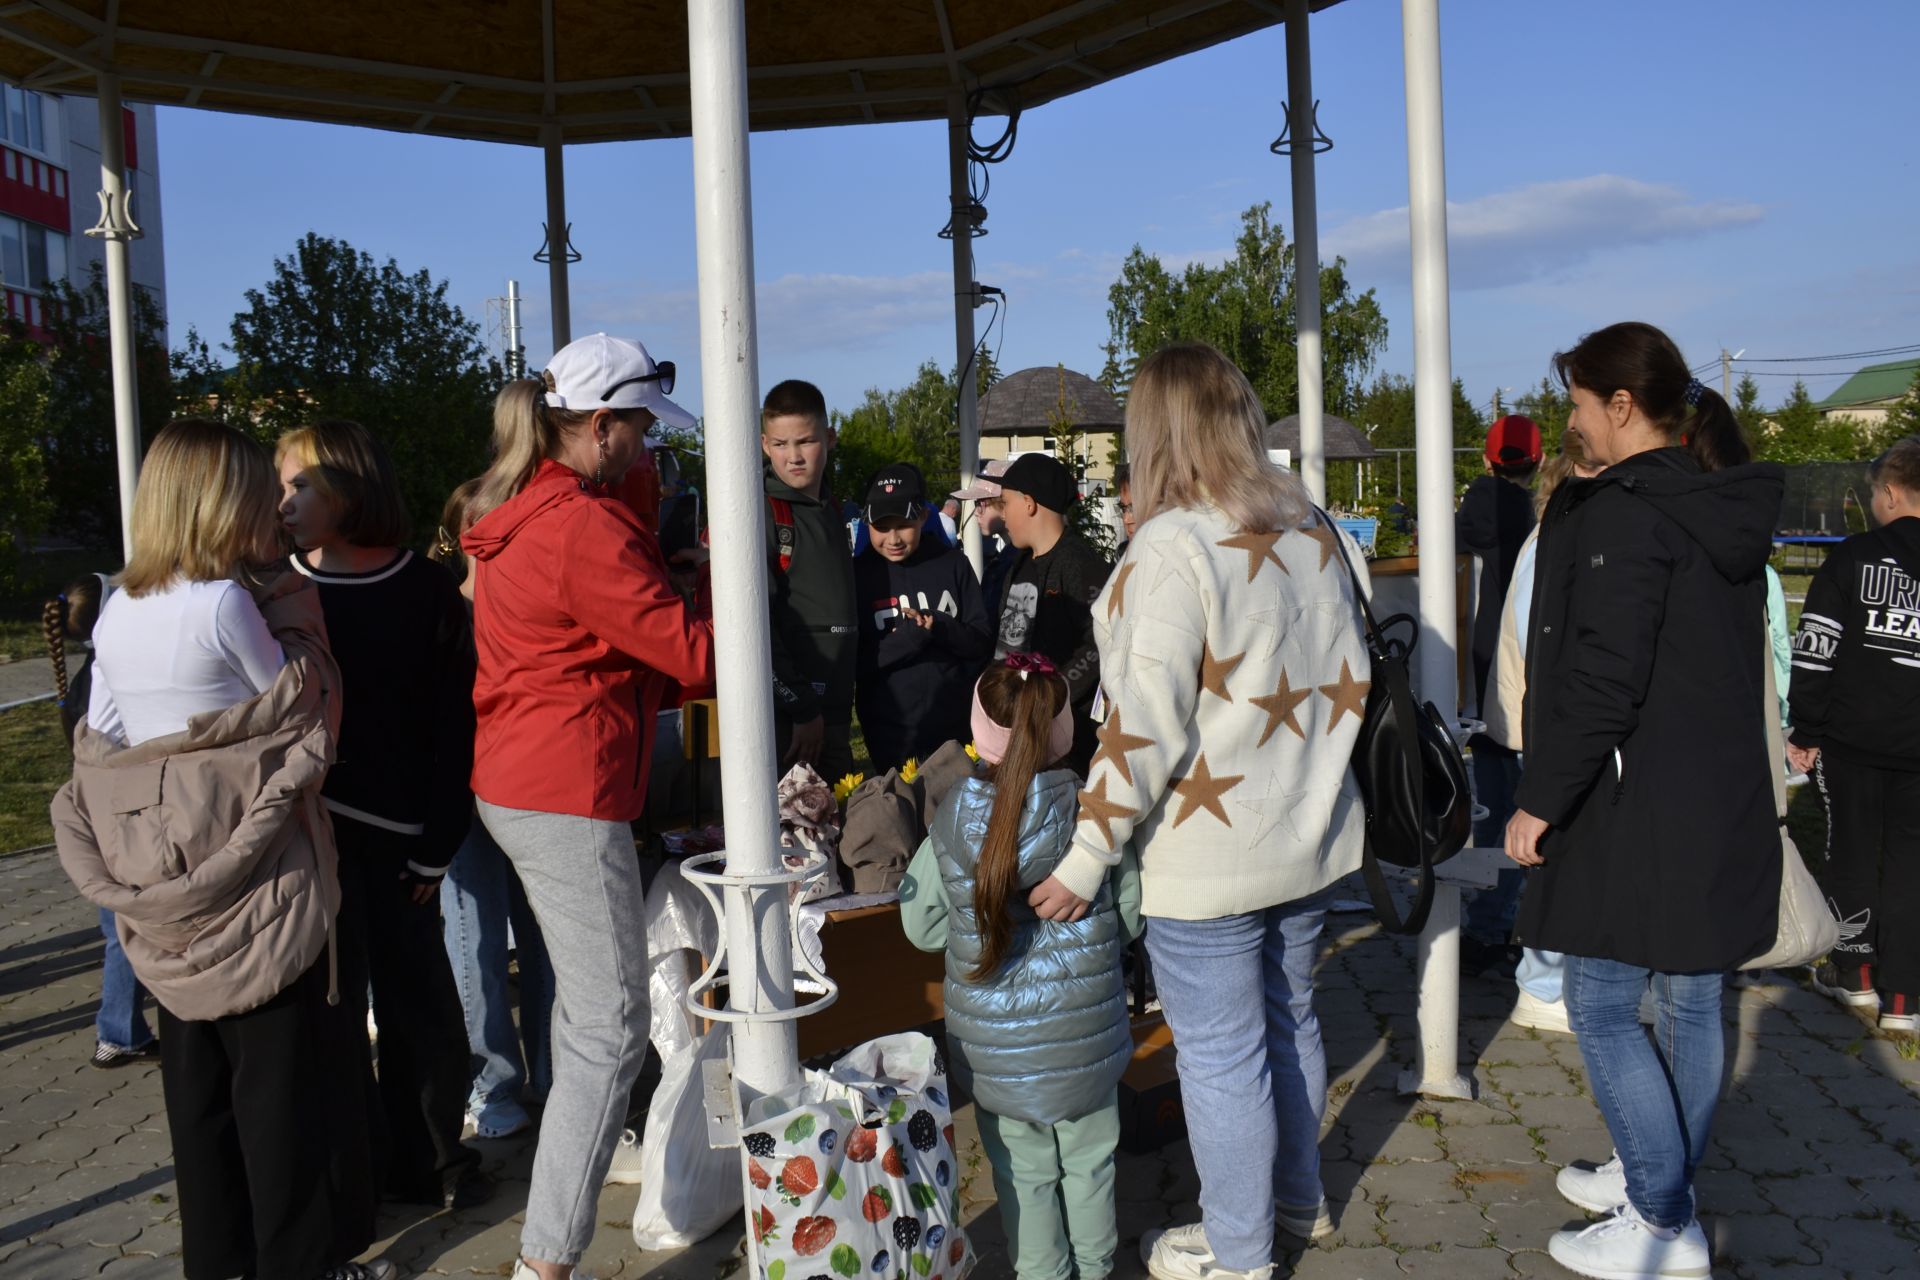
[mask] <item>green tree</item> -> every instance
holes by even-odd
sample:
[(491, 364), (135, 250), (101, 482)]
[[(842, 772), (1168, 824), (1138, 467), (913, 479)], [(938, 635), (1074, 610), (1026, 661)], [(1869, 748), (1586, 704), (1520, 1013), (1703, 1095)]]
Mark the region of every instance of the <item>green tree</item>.
[(229, 347), (238, 364), (227, 373), (215, 369), (205, 343), (184, 353), (179, 367), (192, 383), (212, 383), (218, 398), (215, 410), (268, 441), (284, 431), (322, 418), (350, 418), (365, 424), (390, 450), (416, 530), (432, 530), (448, 491), (484, 466), (489, 441), (492, 400), (505, 375), (481, 341), (479, 326), (447, 299), (447, 285), (424, 270), (404, 272), (392, 258), (381, 264), (344, 241), (307, 233), (288, 257), (275, 260), (273, 276), (263, 288), (246, 291), (247, 308), (234, 317)]
[(1890, 409), (1878, 434), (1883, 445), (1889, 445), (1895, 441), (1911, 435), (1920, 435), (1920, 370), (1916, 370), (1916, 376), (1905, 395)]
[[(1360, 393), (1349, 416), (1379, 450), (1415, 448), (1415, 398), (1413, 382), (1402, 374), (1381, 374)], [(1470, 452), (1454, 454), (1455, 489), (1461, 489), (1483, 470), (1477, 455), (1485, 440), (1487, 424), (1484, 414), (1466, 393), (1463, 383), (1455, 378), (1452, 388), (1454, 446)], [(1390, 454), (1373, 463), (1369, 475), (1369, 499), (1390, 502), (1395, 494), (1396, 462)], [(1410, 452), (1398, 457), (1399, 495), (1411, 510), (1417, 507), (1414, 455)], [(1343, 498), (1352, 493), (1351, 463), (1329, 463), (1328, 495)]]
[(1744, 434), (1749, 442), (1757, 447), (1763, 438), (1766, 416), (1759, 403), (1759, 387), (1750, 374), (1743, 374), (1735, 389), (1734, 401), (1731, 406)]
[[(107, 299), (103, 266), (95, 263), (88, 284), (77, 290), (61, 280), (50, 287), (44, 310), (48, 344), (34, 349), (45, 357), (49, 397), (38, 440), (46, 468), (46, 492), (51, 505), (47, 527), (90, 548), (120, 550), (119, 490)], [(161, 311), (143, 289), (132, 290), (135, 367), (142, 448), (176, 413)]]
[(40, 347), (11, 319), (0, 327), (0, 514), (0, 593), (21, 590), (20, 563), (55, 511), (47, 484), (48, 472), (42, 444), (49, 416), (50, 378)]
[[(1075, 424), (1071, 400), (1067, 391), (1064, 364), (1058, 367), (1058, 388), (1056, 400), (1048, 414), (1048, 434), (1053, 439), (1055, 457), (1065, 466), (1074, 479), (1077, 493), (1085, 495), (1085, 434)], [(1067, 513), (1067, 525), (1104, 556), (1111, 559), (1116, 545), (1115, 533), (1095, 504), (1083, 498), (1072, 505)]]
[(1558, 452), (1561, 439), (1572, 411), (1572, 401), (1567, 391), (1550, 378), (1543, 376), (1537, 385), (1515, 399), (1512, 411), (1533, 419), (1541, 428), (1544, 457)]
[(1829, 418), (1822, 415), (1812, 400), (1803, 382), (1797, 379), (1784, 402), (1767, 416), (1761, 430), (1751, 438), (1758, 457), (1788, 465), (1819, 461), (1851, 461), (1870, 454), (1872, 432), (1861, 433), (1852, 419), (1841, 417)]
[[(1245, 210), (1233, 257), (1218, 267), (1194, 262), (1177, 275), (1136, 243), (1109, 291), (1110, 344), (1101, 379), (1112, 386), (1127, 381), (1140, 359), (1174, 340), (1198, 340), (1210, 343), (1233, 359), (1248, 377), (1271, 420), (1297, 411), (1298, 381), (1294, 311), (1295, 255), (1281, 228), (1273, 222), (1270, 202)], [(1320, 267), (1325, 395), (1327, 410), (1350, 417), (1364, 380), (1387, 341), (1387, 322), (1371, 290), (1356, 295), (1346, 276), (1343, 259)]]

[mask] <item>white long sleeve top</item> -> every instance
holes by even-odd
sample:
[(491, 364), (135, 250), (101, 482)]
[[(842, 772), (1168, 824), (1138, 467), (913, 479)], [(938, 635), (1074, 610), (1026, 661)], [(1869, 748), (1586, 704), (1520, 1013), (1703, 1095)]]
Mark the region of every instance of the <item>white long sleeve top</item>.
[(1293, 531), (1238, 533), (1216, 509), (1162, 511), (1142, 526), (1093, 609), (1108, 711), (1079, 812), (1074, 846), (1054, 872), (1062, 884), (1088, 899), (1130, 840), (1142, 861), (1144, 915), (1207, 920), (1297, 900), (1329, 885), (1360, 866), (1365, 814), (1349, 763), (1363, 715), (1371, 672), (1354, 587), (1339, 553), (1340, 538), (1364, 584), (1364, 560), (1350, 541), (1317, 523)]
[(93, 633), (95, 655), (88, 712), (90, 726), (130, 746), (185, 730), (192, 716), (229, 707), (267, 690), (286, 660), (249, 592), (233, 581), (179, 581), (137, 598), (116, 590), (107, 599)]

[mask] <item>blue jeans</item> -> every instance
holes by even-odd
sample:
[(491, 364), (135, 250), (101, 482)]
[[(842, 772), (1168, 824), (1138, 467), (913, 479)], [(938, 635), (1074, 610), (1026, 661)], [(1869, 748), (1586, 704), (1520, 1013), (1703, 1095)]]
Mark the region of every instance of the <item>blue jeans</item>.
[[(1694, 1175), (1705, 1154), (1720, 1089), (1724, 1054), (1721, 1008), (1723, 973), (1667, 974), (1606, 959), (1568, 955), (1565, 960), (1565, 995), (1570, 1024), (1577, 1035), (1593, 1092), (1625, 1170), (1628, 1198), (1642, 1216), (1659, 1227), (1682, 1228), (1694, 1217), (1691, 1192)], [(1658, 1014), (1650, 1035), (1637, 1021), (1638, 1001), (1651, 984)]]
[(114, 914), (100, 907), (98, 917), (105, 944), (101, 996), (96, 1021), (96, 1038), (99, 1043), (123, 1050), (141, 1049), (155, 1039), (141, 1010), (148, 995), (135, 976), (118, 939)]
[(1145, 937), (1166, 1019), (1173, 1032), (1189, 1138), (1202, 1188), (1200, 1200), (1209, 1247), (1224, 1267), (1245, 1271), (1266, 1266), (1272, 1259), (1275, 1203), (1310, 1211), (1322, 1202), (1318, 1142), (1326, 1101), (1326, 1055), (1312, 1001), (1312, 971), (1330, 892), (1246, 914), (1201, 921), (1150, 918)]
[[(514, 1128), (526, 1122), (523, 1094), (543, 1103), (552, 1079), (550, 1033), (555, 984), (544, 941), (519, 880), (496, 842), (476, 818), (441, 885), (445, 940), (465, 1018), (474, 1070), (468, 1108), (483, 1127)], [(508, 987), (508, 923), (519, 955), (522, 1023), (516, 1038)]]

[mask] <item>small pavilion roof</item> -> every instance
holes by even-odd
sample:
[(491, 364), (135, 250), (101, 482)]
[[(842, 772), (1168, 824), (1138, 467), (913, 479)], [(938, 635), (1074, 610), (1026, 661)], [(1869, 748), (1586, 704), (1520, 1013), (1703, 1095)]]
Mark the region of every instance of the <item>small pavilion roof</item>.
[[(1326, 459), (1330, 461), (1367, 460), (1377, 457), (1378, 453), (1361, 430), (1347, 420), (1332, 414), (1323, 414), (1323, 436)], [(1300, 422), (1298, 414), (1284, 417), (1270, 424), (1266, 432), (1266, 447), (1270, 449), (1287, 449), (1296, 461), (1302, 456)]]
[(1920, 359), (1910, 358), (1865, 366), (1852, 375), (1830, 394), (1817, 403), (1815, 407), (1824, 410), (1881, 403), (1896, 400), (1905, 395), (1920, 373)]
[[(347, 0), (299, 6), (228, 0), (20, 0), (0, 6), (0, 78), (44, 91), (90, 93), (97, 73), (118, 73), (125, 99), (494, 141), (540, 143), (544, 126), (558, 126), (569, 143), (690, 135), (688, 8), (675, 0)], [(951, 85), (990, 90), (984, 111), (1032, 105), (1282, 22), (1281, 0), (848, 0), (835, 4), (747, 0), (751, 127), (757, 130), (946, 118)], [(1311, 0), (1316, 11), (1338, 0)]]
[(1069, 424), (1081, 431), (1115, 431), (1124, 427), (1124, 413), (1113, 396), (1098, 382), (1083, 374), (1054, 365), (1025, 369), (999, 379), (981, 398), (979, 406), (979, 428), (982, 435), (1023, 435), (1046, 434), (1058, 428), (1063, 412)]

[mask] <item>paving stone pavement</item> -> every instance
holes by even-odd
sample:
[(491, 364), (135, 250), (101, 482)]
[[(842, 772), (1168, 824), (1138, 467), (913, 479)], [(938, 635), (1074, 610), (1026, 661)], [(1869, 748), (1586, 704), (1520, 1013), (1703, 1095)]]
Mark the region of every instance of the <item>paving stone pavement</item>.
[[(1380, 934), (1360, 916), (1334, 916), (1318, 982), (1333, 1085), (1322, 1145), (1323, 1177), (1338, 1225), (1334, 1237), (1312, 1247), (1283, 1239), (1275, 1275), (1320, 1278), (1568, 1276), (1542, 1250), (1550, 1232), (1584, 1219), (1553, 1191), (1555, 1169), (1574, 1159), (1603, 1160), (1610, 1152), (1573, 1038), (1525, 1031), (1504, 1021), (1512, 988), (1475, 979), (1462, 984), (1462, 1069), (1471, 1069), (1481, 1094), (1472, 1102), (1403, 1099), (1394, 1086), (1415, 1042), (1411, 944)], [(137, 1280), (180, 1275), (178, 1209), (157, 1069), (141, 1065), (108, 1072), (89, 1067), (101, 948), (90, 909), (74, 894), (50, 853), (0, 861), (0, 1272), (10, 1280), (67, 1280), (96, 1275)], [(1714, 1148), (1696, 1188), (1720, 1276), (1747, 1280), (1920, 1274), (1920, 1066), (1857, 1019), (1802, 988), (1783, 982), (1728, 990), (1729, 1077)], [(462, 1213), (387, 1215), (380, 1250), (412, 1275), (505, 1276), (511, 1272), (531, 1158), (530, 1141), (480, 1143), (501, 1188), (492, 1204)], [(742, 1271), (742, 1232), (731, 1226), (688, 1251), (646, 1254), (631, 1244), (632, 1188), (611, 1188), (600, 1199), (602, 1226), (584, 1264), (599, 1280), (722, 1280)], [(1196, 1219), (1198, 1183), (1184, 1142), (1149, 1155), (1120, 1157), (1118, 1280), (1142, 1277), (1136, 1241), (1147, 1229)], [(962, 1205), (982, 1256), (980, 1280), (1012, 1277), (983, 1161), (963, 1187)], [(963, 1163), (978, 1144), (970, 1106), (955, 1118)]]

